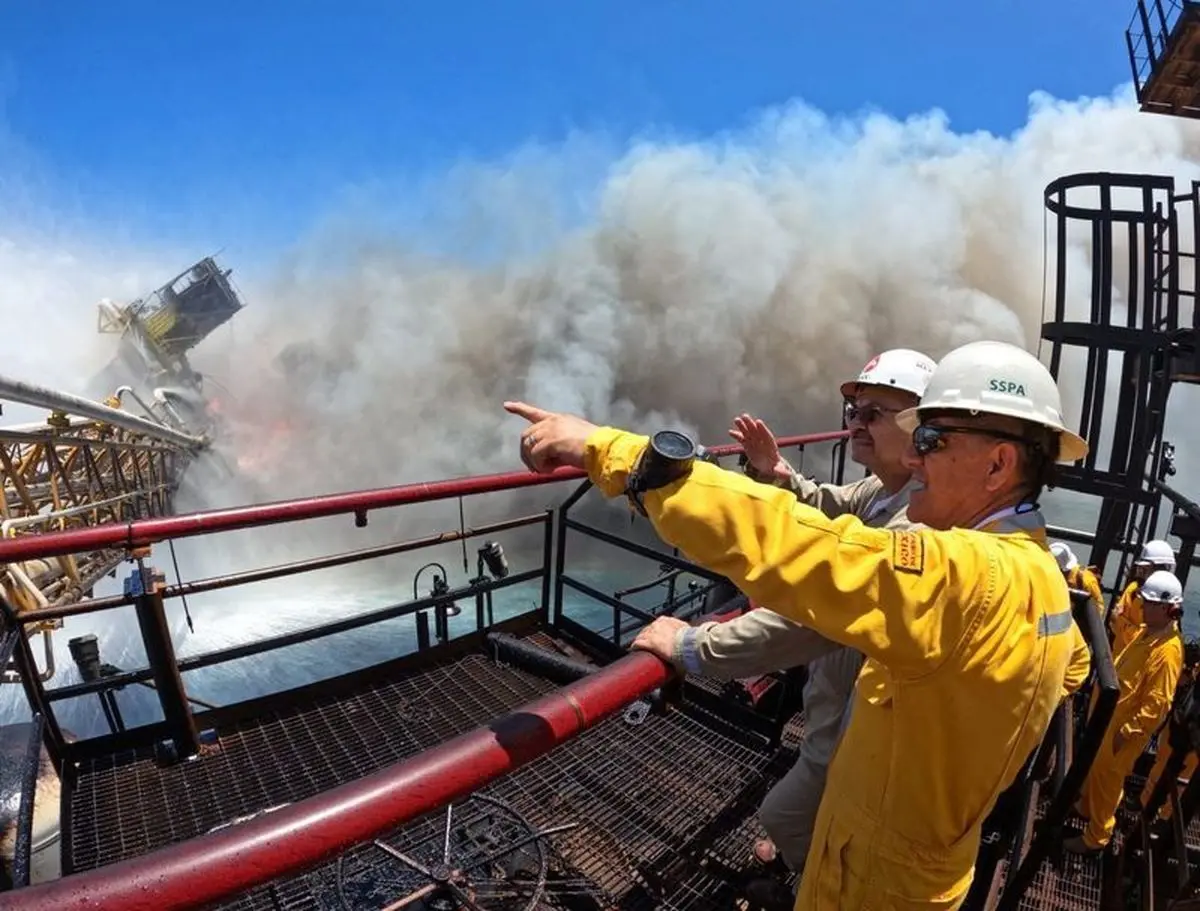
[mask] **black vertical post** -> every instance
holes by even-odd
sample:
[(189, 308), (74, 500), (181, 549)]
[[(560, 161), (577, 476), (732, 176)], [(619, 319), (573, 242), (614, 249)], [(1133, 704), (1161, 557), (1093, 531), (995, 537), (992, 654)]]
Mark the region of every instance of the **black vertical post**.
[(1183, 538), (1177, 558), (1177, 564), (1176, 575), (1182, 586), (1186, 586), (1188, 577), (1195, 554), (1197, 542), (1191, 538)]
[(1137, 64), (1136, 50), (1131, 31), (1127, 29), (1125, 35), (1127, 46), (1127, 50), (1135, 84), (1135, 96), (1140, 102), (1142, 93), (1142, 83), (1139, 70)]
[(41, 716), (47, 752), (56, 773), (61, 776), (65, 741), (52, 707), (46, 695), (25, 629), (7, 599), (0, 595), (0, 613), (4, 615), (5, 628), (13, 632), (12, 660), (15, 664), (28, 701), (32, 710)]
[[(1144, 0), (1138, 0), (1137, 9), (1146, 39), (1147, 51), (1149, 59), (1151, 70), (1150, 76), (1153, 76), (1155, 68), (1157, 67), (1158, 55), (1155, 48), (1156, 38), (1155, 32), (1152, 29)], [(1165, 34), (1163, 37), (1165, 42)]]
[[(199, 738), (177, 662), (167, 623), (161, 589), (146, 591), (143, 583), (143, 590), (135, 598), (135, 608), (143, 641), (165, 720), (175, 743), (177, 755), (181, 758), (197, 755), (200, 748)], [(149, 571), (145, 571), (143, 582), (149, 582)]]
[(568, 512), (592, 487), (590, 480), (584, 480), (560, 506), (558, 510), (558, 523), (555, 562), (554, 626), (558, 626), (563, 618), (565, 586), (564, 578), (565, 574), (567, 528)]
[(40, 753), (42, 745), (43, 716), (35, 711), (32, 717), (29, 738), (22, 766), (20, 799), (12, 864), (12, 885), (14, 889), (26, 887), (30, 884), (32, 853), (32, 834), (38, 773), (40, 768)]
[[(487, 601), (485, 595), (487, 590), (481, 589), (476, 592), (475, 600), (476, 602), (476, 631), (482, 631), (488, 623)], [(479, 575), (479, 585), (485, 585), (484, 576), (481, 568)]]
[(428, 612), (423, 610), (416, 613), (416, 628), (418, 651), (424, 651), (430, 648), (430, 637)]
[(541, 594), (541, 612), (542, 620), (547, 626), (551, 625), (552, 619), (556, 622), (558, 618), (551, 610), (551, 579), (554, 568), (554, 546), (555, 542), (554, 529), (554, 509), (547, 509), (544, 524), (543, 570)]
[(435, 640), (440, 644), (444, 644), (449, 639), (448, 630), (448, 622), (446, 605), (443, 603), (438, 603), (434, 608), (434, 632)]
[(566, 520), (568, 507), (564, 506), (559, 511), (555, 551), (554, 609), (553, 618), (553, 624), (556, 628), (560, 626), (563, 618), (565, 586), (564, 577), (565, 572), (567, 528)]
[(1155, 9), (1159, 21), (1160, 29), (1161, 43), (1159, 49), (1160, 52), (1165, 52), (1167, 43), (1169, 39), (1171, 30), (1168, 26), (1167, 18), (1161, 0), (1154, 0)]

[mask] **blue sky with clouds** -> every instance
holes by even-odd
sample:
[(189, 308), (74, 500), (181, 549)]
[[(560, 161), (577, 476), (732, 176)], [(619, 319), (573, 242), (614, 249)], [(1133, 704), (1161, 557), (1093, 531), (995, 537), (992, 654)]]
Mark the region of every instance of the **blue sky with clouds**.
[(635, 136), (702, 137), (748, 124), (759, 110), (798, 98), (834, 116), (875, 108), (901, 117), (940, 106), (956, 131), (1011, 132), (1024, 124), (1029, 93), (1041, 89), (1061, 98), (1106, 94), (1129, 79), (1123, 33), (1133, 8), (1130, 0), (899, 0), (844, 3), (771, 0), (574, 0), (492, 0), (401, 3), (379, 0), (168, 3), (131, 0), (0, 1), (0, 186), (34, 194), (39, 203), (104, 220), (133, 235), (283, 247), (321, 216), (377, 186), (413, 187), (465, 160), (499, 160), (530, 143), (554, 146), (573, 136), (601, 137), (615, 149)]

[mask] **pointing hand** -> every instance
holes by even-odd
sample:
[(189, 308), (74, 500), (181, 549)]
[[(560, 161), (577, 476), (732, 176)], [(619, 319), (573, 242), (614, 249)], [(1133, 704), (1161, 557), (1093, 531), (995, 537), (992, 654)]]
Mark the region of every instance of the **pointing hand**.
[(526, 419), (530, 423), (521, 434), (520, 455), (524, 464), (536, 473), (549, 473), (560, 467), (584, 468), (585, 441), (598, 427), (574, 415), (551, 412), (526, 403), (509, 401), (504, 403), (505, 410)]

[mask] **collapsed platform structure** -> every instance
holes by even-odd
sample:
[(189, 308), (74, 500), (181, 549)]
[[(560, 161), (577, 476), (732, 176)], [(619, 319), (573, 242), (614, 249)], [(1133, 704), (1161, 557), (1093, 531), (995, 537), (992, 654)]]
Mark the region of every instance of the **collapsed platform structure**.
[[(242, 304), (228, 277), (211, 258), (205, 258), (147, 297), (125, 305), (101, 302), (99, 330), (120, 336), (112, 361), (88, 386), (100, 401), (0, 376), (0, 402), (18, 403), (47, 411), (44, 422), (0, 428), (0, 479), (4, 494), (1, 504), (0, 539), (12, 539), (43, 533), (170, 515), (182, 477), (194, 460), (208, 451), (215, 425), (207, 411), (202, 378), (188, 363), (187, 352), (241, 310)], [(0, 585), (12, 609), (19, 614), (41, 608), (70, 605), (92, 596), (95, 586), (130, 558), (125, 548), (100, 548), (50, 559), (7, 563), (0, 572)], [(43, 680), (56, 672), (50, 635), (62, 622), (44, 622), (29, 631), (45, 634)], [(12, 683), (17, 676), (10, 666), (1, 680)]]

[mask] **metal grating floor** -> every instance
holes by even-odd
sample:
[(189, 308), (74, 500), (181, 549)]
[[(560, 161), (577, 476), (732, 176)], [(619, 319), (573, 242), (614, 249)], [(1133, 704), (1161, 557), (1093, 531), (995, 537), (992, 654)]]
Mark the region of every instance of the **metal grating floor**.
[[(268, 885), (221, 906), (229, 910), (339, 911), (382, 908), (428, 884), (412, 867), (436, 863), (444, 846), (454, 841), (455, 862), (524, 866), (532, 884), (507, 894), (472, 892), (483, 911), (520, 911), (547, 904), (570, 911), (606, 908), (730, 909), (749, 870), (751, 840), (760, 833), (754, 813), (764, 793), (794, 760), (794, 727), (783, 750), (770, 751), (689, 705), (664, 717), (649, 715), (638, 725), (619, 715), (452, 809), (449, 825), (444, 811), (414, 822), (370, 845), (359, 846), (339, 860), (297, 878)], [(374, 684), (349, 697), (315, 701), (221, 731), (218, 744), (192, 763), (160, 769), (149, 751), (128, 752), (81, 764), (71, 794), (72, 833), (69, 862), (74, 871), (94, 868), (199, 834), (235, 818), (306, 797), (419, 752), (555, 688), (545, 681), (476, 653), (441, 667)], [(415, 897), (410, 910), (442, 911), (436, 896)], [(541, 828), (574, 827), (542, 838)], [(532, 640), (545, 647), (549, 640), (537, 633)]]
[[(1023, 911), (1093, 911), (1100, 906), (1104, 871), (1103, 855), (1079, 856), (1061, 850), (1056, 858), (1044, 860), (1019, 906)], [(1111, 860), (1119, 853), (1123, 844), (1125, 827), (1132, 824), (1136, 814), (1128, 802), (1123, 802), (1117, 814), (1118, 825), (1113, 841), (1106, 854)], [(1087, 822), (1075, 813), (1071, 813), (1064, 827), (1064, 838), (1081, 834)], [(1146, 779), (1141, 775), (1130, 775), (1126, 782), (1125, 796), (1140, 795)], [(1195, 848), (1200, 842), (1200, 817), (1192, 821), (1187, 833), (1188, 844)], [(1044, 797), (1039, 803), (1037, 818), (1040, 822), (1050, 802)]]

